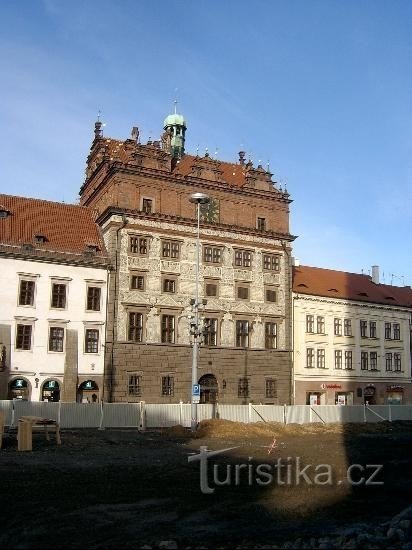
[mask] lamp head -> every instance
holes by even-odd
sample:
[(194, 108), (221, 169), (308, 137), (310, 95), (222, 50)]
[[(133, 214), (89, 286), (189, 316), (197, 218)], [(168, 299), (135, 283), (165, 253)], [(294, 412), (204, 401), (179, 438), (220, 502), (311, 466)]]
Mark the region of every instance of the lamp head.
[(206, 204), (210, 202), (210, 197), (207, 195), (203, 193), (198, 192), (191, 195), (190, 196), (189, 201), (196, 204)]

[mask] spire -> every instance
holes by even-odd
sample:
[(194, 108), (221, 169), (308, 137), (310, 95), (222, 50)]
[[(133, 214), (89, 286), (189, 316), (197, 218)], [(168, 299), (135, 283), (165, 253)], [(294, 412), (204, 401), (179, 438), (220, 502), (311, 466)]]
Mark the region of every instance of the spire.
[(174, 101), (174, 113), (167, 116), (164, 122), (164, 130), (170, 134), (170, 152), (174, 158), (179, 159), (184, 155), (184, 151), (186, 126), (186, 122), (183, 116), (177, 113), (177, 98)]
[(100, 119), (101, 115), (101, 112), (99, 108), (98, 112), (97, 119), (95, 123), (94, 133), (95, 137), (95, 139), (98, 139), (103, 137), (103, 132), (102, 127), (103, 125)]

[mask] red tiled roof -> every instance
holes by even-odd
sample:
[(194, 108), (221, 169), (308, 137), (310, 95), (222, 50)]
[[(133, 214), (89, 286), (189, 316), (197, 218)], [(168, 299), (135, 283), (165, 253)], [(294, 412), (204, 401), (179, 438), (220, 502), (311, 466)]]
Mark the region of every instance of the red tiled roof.
[(412, 289), (409, 287), (399, 287), (382, 284), (375, 284), (369, 275), (358, 274), (306, 266), (293, 267), (293, 290), (295, 293), (365, 302), (412, 307)]
[[(20, 197), (0, 194), (0, 203), (3, 209), (11, 212), (8, 216), (0, 219), (0, 244), (17, 246), (25, 244), (32, 244), (34, 248), (49, 251), (83, 254), (89, 244), (99, 247), (96, 256), (106, 257), (106, 251), (100, 231), (94, 220), (95, 216), (93, 211), (85, 207), (31, 198)], [(35, 243), (34, 235), (43, 235), (47, 240), (42, 244)]]
[[(215, 161), (209, 158), (208, 162), (215, 168), (222, 172), (221, 179), (226, 183), (233, 186), (240, 187), (246, 183), (245, 174), (245, 167), (239, 164), (220, 161)], [(205, 159), (196, 157), (192, 155), (185, 154), (178, 162), (173, 171), (184, 176), (191, 174), (192, 170), (192, 165), (197, 164), (203, 164)]]

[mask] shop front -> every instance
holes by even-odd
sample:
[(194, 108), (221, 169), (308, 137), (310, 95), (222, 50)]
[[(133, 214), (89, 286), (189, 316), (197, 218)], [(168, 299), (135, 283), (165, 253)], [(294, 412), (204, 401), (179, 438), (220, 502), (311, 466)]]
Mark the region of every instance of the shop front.
[(30, 384), (26, 379), (22, 378), (14, 378), (9, 384), (8, 399), (12, 400), (16, 399), (17, 400), (30, 400)]
[(396, 385), (391, 385), (387, 387), (387, 395), (386, 400), (388, 405), (402, 405), (404, 401), (404, 389), (402, 386)]
[(79, 385), (78, 392), (78, 401), (81, 403), (94, 403), (99, 402), (99, 388), (97, 384), (94, 380), (86, 380)]
[(48, 380), (43, 384), (41, 392), (41, 400), (51, 402), (58, 402), (60, 399), (60, 383), (56, 380)]

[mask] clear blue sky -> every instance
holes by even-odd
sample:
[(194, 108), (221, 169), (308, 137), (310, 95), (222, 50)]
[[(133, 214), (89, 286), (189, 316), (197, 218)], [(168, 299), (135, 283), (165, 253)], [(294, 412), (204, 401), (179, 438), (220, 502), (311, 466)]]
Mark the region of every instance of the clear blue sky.
[(144, 139), (160, 136), (163, 118), (171, 111), (176, 87), (180, 110), (188, 121), (187, 147), (190, 152), (207, 147), (224, 160), (235, 160), (242, 143), (255, 162), (261, 159), (287, 187), (294, 200), (291, 211), (291, 232), (300, 236), (295, 243), (295, 254), (303, 264), (367, 273), (373, 263), (381, 266), (387, 282), (412, 284), (412, 256), (410, 244), (412, 225), (412, 1), (255, 0), (127, 1), (20, 0), (1, 3), (0, 67), (1, 82), (0, 127), (1, 192), (75, 202), (81, 184), (98, 107), (102, 109), (106, 135), (126, 139), (132, 126), (138, 124)]

